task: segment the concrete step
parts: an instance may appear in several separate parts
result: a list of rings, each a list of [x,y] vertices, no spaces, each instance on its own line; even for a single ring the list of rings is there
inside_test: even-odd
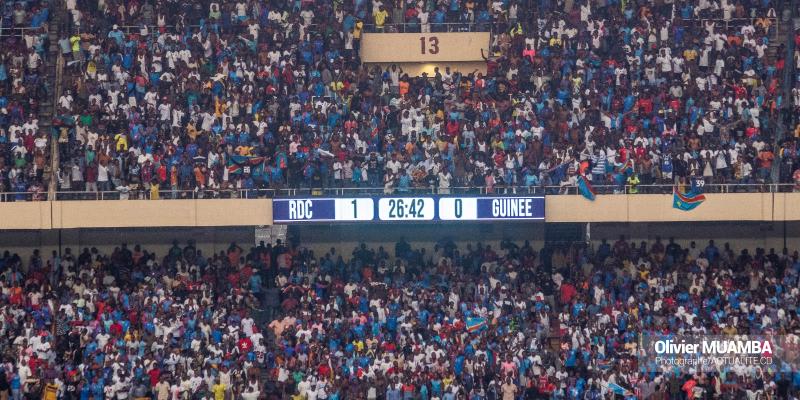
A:
[[[46,84],[53,90],[57,90],[60,86],[56,81],[56,74],[57,62],[60,50],[60,46],[58,46],[58,41],[62,34],[64,23],[68,17],[63,3],[53,3],[51,9],[48,37],[49,42],[46,63]],[[47,101],[41,104],[39,111],[39,123],[40,129],[48,134],[52,132],[52,122],[56,109],[52,96],[48,96]],[[50,168],[55,171],[58,167],[58,144],[56,140],[50,140]],[[51,180],[49,190],[55,190],[54,180]]]

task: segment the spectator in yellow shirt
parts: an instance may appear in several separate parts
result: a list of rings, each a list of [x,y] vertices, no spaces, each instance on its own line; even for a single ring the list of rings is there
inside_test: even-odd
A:
[[[44,395],[42,396],[43,400],[56,400],[57,398],[57,394],[59,386],[59,385],[52,383],[48,383],[45,387],[44,391]]]
[[[382,4],[377,12],[376,10],[373,15],[376,27],[376,31],[383,32],[385,22],[388,17],[388,13]]]
[[[82,59],[80,51],[81,37],[77,34],[70,36],[71,49],[73,54],[73,60],[75,61],[79,61]]]
[[[114,138],[116,142],[116,149],[118,152],[123,151],[123,152],[128,150],[128,144],[127,135],[123,133],[117,133]]]
[[[331,90],[336,93],[341,92],[339,91],[343,90],[344,86],[343,82],[337,80],[331,82],[330,85]]]
[[[218,383],[212,386],[212,391],[214,395],[214,399],[217,400],[225,400],[225,396],[226,386],[220,381],[219,380]]]
[[[697,50],[693,48],[689,49],[686,49],[683,54],[685,59],[690,62],[692,62],[697,58],[698,54]]]
[[[358,19],[351,30],[353,37],[353,50],[356,54],[360,52],[360,41],[364,23],[359,19]]]

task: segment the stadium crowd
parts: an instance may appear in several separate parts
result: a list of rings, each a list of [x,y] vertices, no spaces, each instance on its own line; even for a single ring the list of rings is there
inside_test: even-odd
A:
[[[41,103],[47,100],[46,71],[45,59],[49,47],[48,28],[50,0],[28,0],[24,1],[4,1],[0,7],[0,43],[3,47],[0,57],[0,192],[31,193],[27,196],[21,193],[19,199],[42,199],[51,170],[48,151],[49,132],[40,130],[38,122]]]
[[[735,249],[728,245],[690,243],[686,248],[671,240],[636,243],[621,238],[613,244],[604,240],[593,249],[582,245],[535,250],[531,245],[503,241],[498,248],[479,243],[459,246],[444,240],[431,249],[414,249],[402,239],[393,249],[359,247],[348,253],[332,248],[323,255],[294,244],[262,245],[245,250],[235,244],[216,254],[203,254],[193,243],[173,245],[163,256],[123,244],[107,255],[94,248],[47,255],[35,251],[27,260],[5,251],[0,261],[0,396],[5,399],[299,399],[603,399],[612,398],[661,399],[797,399],[800,382],[797,360],[800,259],[797,252]],[[787,343],[781,358],[791,363],[760,367],[681,369],[658,367],[642,360],[642,337],[673,337],[679,334],[783,334]]]
[[[780,155],[782,162],[780,166],[779,178],[781,182],[793,182],[795,191],[800,191],[800,171],[800,149],[798,149],[798,140],[800,140],[800,31],[796,31],[794,37],[795,48],[794,55],[795,69],[794,86],[791,91],[793,108],[791,123],[796,124],[793,133],[787,140],[781,141],[780,146]]]
[[[783,45],[770,50],[776,24],[788,7],[770,0],[674,1],[639,2],[610,0],[522,1],[518,0],[322,1],[166,1],[68,0],[72,33],[59,38],[60,49],[69,63],[64,93],[58,103],[60,156],[59,190],[70,191],[126,190],[209,191],[212,196],[225,189],[304,187],[368,187],[402,191],[418,187],[435,188],[447,194],[451,187],[571,186],[582,173],[596,186],[684,182],[691,175],[716,183],[772,182],[773,162],[781,159],[780,182],[800,184],[797,159],[797,112],[781,112],[784,101],[800,108],[800,85],[784,100],[782,82],[786,62],[800,64],[800,51],[787,61]],[[490,30],[494,39],[485,53],[486,72],[438,70],[432,76],[409,76],[398,66],[382,67],[360,64],[358,49],[363,32]],[[776,142],[777,124],[788,126],[787,140]]]

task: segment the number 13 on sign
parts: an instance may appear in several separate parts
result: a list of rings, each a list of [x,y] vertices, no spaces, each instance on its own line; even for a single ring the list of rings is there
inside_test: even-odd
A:
[[[439,53],[439,41],[438,37],[434,36],[422,36],[418,39],[420,40],[420,46],[421,54],[425,55],[426,53],[435,55]]]

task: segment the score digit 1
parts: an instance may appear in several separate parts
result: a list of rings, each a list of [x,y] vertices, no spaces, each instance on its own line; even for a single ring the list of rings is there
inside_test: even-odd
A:
[[[340,199],[336,199],[336,221],[370,221],[374,219],[374,201],[370,198],[344,198]]]

